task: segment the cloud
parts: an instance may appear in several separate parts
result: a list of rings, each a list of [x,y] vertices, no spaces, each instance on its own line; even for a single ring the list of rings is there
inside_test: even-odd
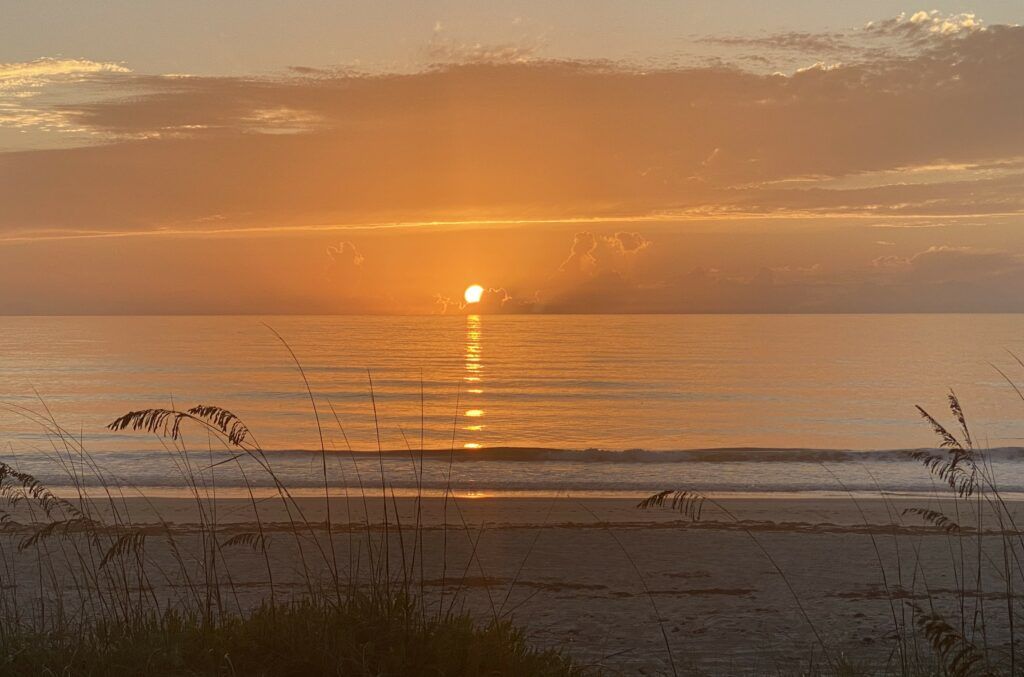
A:
[[[880,23],[842,40],[920,34],[922,42],[899,38],[903,51],[867,51],[850,60],[829,55],[799,62],[825,65],[782,76],[723,66],[641,69],[624,64],[526,60],[476,50],[424,72],[368,75],[328,69],[295,69],[274,77],[174,77],[123,72],[122,66],[45,63],[12,78],[85,77],[91,93],[87,100],[38,97],[0,110],[11,125],[63,125],[88,137],[81,147],[0,153],[0,231],[189,229],[209,213],[224,214],[223,228],[459,219],[603,218],[764,214],[937,216],[1024,213],[1024,167],[1005,164],[1024,156],[1024,83],[1024,27],[981,25],[977,18],[927,14],[927,20],[911,16]],[[873,176],[886,185],[840,185],[836,178]],[[932,167],[927,184],[903,178],[912,167]],[[582,252],[573,263],[586,267]]]
[[[764,35],[754,35],[712,36],[700,38],[700,42],[716,45],[731,47],[784,50],[805,53],[833,52],[852,48],[853,44],[848,36],[842,33],[834,32],[816,33],[806,32],[791,31]]]
[[[350,242],[342,242],[336,246],[332,245],[328,247],[328,254],[333,265],[343,269],[357,268],[363,265],[365,258],[358,250],[354,244]]]
[[[1024,270],[1024,257],[1007,251],[992,249],[984,249],[968,246],[934,245],[909,257],[886,255],[873,259],[872,267],[897,270],[918,280],[949,281],[995,277]]]
[[[536,309],[548,312],[587,313],[731,313],[764,312],[798,313],[957,312],[1019,312],[1024,310],[1024,255],[1009,250],[958,245],[933,245],[914,251],[877,257],[861,264],[830,259],[828,267],[821,264],[757,265],[729,271],[701,266],[679,271],[678,258],[652,259],[641,271],[619,270],[598,267],[592,275],[560,280],[562,284],[547,289]],[[864,251],[870,251],[870,235],[864,233]]]
[[[762,278],[772,283],[781,282],[791,282],[805,280],[813,280],[821,277],[825,269],[823,265],[819,263],[806,266],[790,266],[762,267],[757,275],[770,275],[770,277]]]
[[[822,71],[826,72],[838,69],[842,67],[842,63],[828,63],[820,61],[808,66],[796,69],[796,73],[801,74],[813,71]]]
[[[605,273],[627,274],[631,271],[639,254],[650,246],[651,242],[638,232],[621,231],[608,235],[597,235],[589,231],[582,231],[574,234],[568,257],[559,265],[559,283],[590,277]]]
[[[614,236],[606,236],[604,239],[608,246],[618,253],[623,254],[635,254],[647,248],[651,243],[642,234],[635,232],[623,232],[617,232]]]
[[[510,43],[498,44],[468,43],[436,34],[424,51],[425,57],[433,64],[481,64],[524,63],[536,59],[541,48],[541,44],[520,44]]]
[[[874,258],[871,262],[871,266],[875,268],[903,268],[910,265],[910,258],[892,255],[884,255]]]
[[[590,273],[596,268],[597,260],[593,253],[597,250],[598,239],[590,232],[585,231],[576,233],[568,256],[558,270],[569,273]]]
[[[905,257],[890,256],[877,258],[872,264],[877,275],[870,275],[858,286],[849,290],[846,305],[862,312],[1024,312],[1024,257],[1017,253],[1004,250],[963,246],[935,245]]]
[[[730,35],[703,37],[698,40],[716,50],[723,61],[759,65],[769,72],[788,73],[833,67],[842,62],[862,65],[914,55],[923,50],[988,29],[981,18],[971,13],[944,14],[936,10],[907,13],[880,21],[871,21],[859,29],[821,32],[793,31],[747,35]]]
[[[534,301],[527,299],[515,298],[506,288],[487,288],[484,292],[479,303],[464,306],[463,311],[469,314],[527,313],[533,311]]]
[[[921,10],[908,15],[904,13],[895,18],[878,22],[870,22],[863,31],[868,35],[883,36],[894,36],[919,41],[926,38],[937,38],[963,35],[985,30],[984,22],[973,13],[958,13],[944,14],[936,10],[927,11]]]
[[[517,314],[534,312],[537,300],[526,298],[515,298],[506,288],[486,288],[483,293],[479,302],[471,304],[437,293],[433,298],[435,310],[439,314],[461,314],[465,315],[484,314]]]
[[[1005,251],[962,246],[943,246],[930,247],[910,258],[907,263],[910,273],[917,279],[943,282],[970,281],[1003,277],[1024,272],[1024,257],[1017,254]]]
[[[440,21],[436,21],[432,38],[423,50],[425,58],[434,65],[477,64],[509,64],[524,63],[535,59],[543,46],[539,39],[525,37],[519,41],[496,44],[486,44],[478,42],[468,42],[447,34],[446,26]],[[522,20],[514,20],[513,25],[520,25]]]
[[[454,310],[460,306],[455,300],[448,296],[438,293],[433,296],[434,309],[437,314],[448,314],[450,310]]]
[[[97,85],[110,82],[113,76],[130,73],[129,69],[120,64],[79,59],[64,59],[44,58],[31,61],[0,63],[0,129],[9,128],[23,134],[30,130],[51,132],[87,134],[91,131],[88,127],[76,124],[74,111],[66,109],[61,103],[80,102],[89,95],[88,84]]]
[[[590,313],[697,313],[797,312],[814,311],[820,308],[820,289],[811,281],[793,283],[778,280],[777,272],[764,267],[747,276],[729,276],[714,270],[695,268],[687,272],[666,275],[657,280],[642,282],[629,275],[614,271],[606,271],[559,291],[546,301],[543,307],[547,312]]]
[[[78,59],[41,58],[33,61],[0,63],[0,96],[24,98],[35,95],[44,86],[60,83],[81,82],[100,74],[129,73],[129,69],[121,64]]]
[[[326,276],[329,282],[342,289],[347,296],[353,299],[356,294],[363,294],[367,291],[364,286],[361,274],[365,258],[352,242],[341,242],[341,244],[328,246],[327,251],[329,262],[326,269]]]

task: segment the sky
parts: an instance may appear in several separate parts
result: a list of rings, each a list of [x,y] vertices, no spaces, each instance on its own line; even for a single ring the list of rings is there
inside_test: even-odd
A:
[[[549,2],[9,2],[0,4],[0,314],[375,313],[1024,312],[1024,27],[1024,4],[1016,1],[911,5],[880,0],[855,3],[797,1]],[[461,292],[475,282],[486,288],[481,303],[467,306]]]

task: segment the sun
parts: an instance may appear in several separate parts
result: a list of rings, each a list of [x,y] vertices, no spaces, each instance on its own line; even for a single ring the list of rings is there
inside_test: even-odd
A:
[[[467,287],[464,293],[464,298],[467,304],[472,304],[479,303],[482,297],[484,291],[483,287],[477,284]]]

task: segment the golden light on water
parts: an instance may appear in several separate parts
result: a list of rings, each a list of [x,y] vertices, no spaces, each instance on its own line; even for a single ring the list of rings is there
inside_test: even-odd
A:
[[[482,321],[480,315],[467,315],[466,320],[465,369],[464,380],[475,385],[481,381],[482,359]],[[463,415],[474,420],[472,424],[462,427],[466,431],[472,433],[476,436],[481,434],[484,427],[480,420],[485,414],[480,396],[484,392],[480,386],[467,389],[468,398],[466,402],[468,408]],[[473,285],[467,289],[465,295],[467,302],[471,303],[478,302],[483,290],[479,285]],[[464,444],[464,449],[480,449],[484,446],[479,439]]]
[[[467,304],[472,304],[479,303],[483,295],[484,289],[481,285],[475,284],[467,287],[464,293],[464,298]]]

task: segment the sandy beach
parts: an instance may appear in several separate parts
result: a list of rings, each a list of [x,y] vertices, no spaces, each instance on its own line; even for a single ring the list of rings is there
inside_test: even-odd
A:
[[[524,627],[534,645],[560,647],[585,664],[599,665],[613,674],[663,674],[672,672],[663,629],[677,670],[704,674],[793,673],[826,660],[818,640],[827,646],[833,660],[840,654],[880,670],[896,661],[891,640],[912,615],[909,603],[938,608],[959,603],[950,557],[956,557],[957,539],[900,511],[907,507],[938,507],[937,501],[907,499],[854,501],[849,498],[722,498],[717,505],[706,504],[699,523],[667,510],[638,511],[634,498],[493,498],[422,501],[422,564],[411,563],[416,501],[402,498],[387,502],[392,573],[422,566],[422,588],[429,603],[468,609],[483,619],[510,617]],[[197,503],[189,498],[127,499],[117,505],[137,525],[150,525],[147,556],[170,563],[171,551],[162,552],[162,520],[186,553],[200,521]],[[341,570],[364,568],[367,538],[379,545],[384,532],[383,505],[379,499],[366,499],[370,520],[364,520],[364,501],[358,497],[331,501],[331,533]],[[286,512],[279,500],[263,499],[258,504],[277,578],[278,594],[302,594],[300,559]],[[232,582],[232,605],[250,606],[267,595],[263,556],[244,547],[223,551]],[[207,520],[216,519],[222,540],[258,529],[249,499],[220,499],[204,505]],[[312,522],[321,545],[328,542],[324,501],[302,497],[295,506]],[[971,595],[967,603],[999,608],[999,581],[982,581],[983,595]],[[309,540],[302,540],[306,565],[326,579],[328,568]],[[28,527],[13,524],[6,533],[14,538]],[[1000,637],[996,621],[987,639],[997,645]],[[163,594],[174,595],[170,582]]]

